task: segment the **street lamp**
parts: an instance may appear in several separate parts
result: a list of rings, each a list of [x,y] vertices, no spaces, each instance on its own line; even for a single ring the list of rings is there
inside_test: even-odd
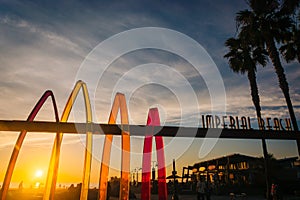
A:
[[[177,191],[176,176],[177,173],[175,165],[175,159],[173,159],[173,169],[172,173],[174,182],[174,191],[172,196],[172,200],[179,200]]]

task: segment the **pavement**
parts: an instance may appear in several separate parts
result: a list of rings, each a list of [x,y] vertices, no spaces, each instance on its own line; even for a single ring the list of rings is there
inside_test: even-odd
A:
[[[235,200],[264,200],[266,199],[262,196],[258,196],[252,195],[254,196],[238,197],[240,196],[233,198]],[[178,198],[180,200],[197,200],[197,196],[195,195],[179,195]],[[212,195],[211,198],[211,200],[230,200],[232,199],[229,195],[227,196],[220,196]],[[282,199],[285,200],[300,200],[300,196],[286,196]],[[151,200],[158,200],[158,195],[151,195]],[[168,197],[168,200],[172,200],[172,196],[170,194]],[[119,198],[112,198],[111,196],[110,200],[116,200]],[[140,196],[138,193],[137,198],[139,200],[140,200]]]

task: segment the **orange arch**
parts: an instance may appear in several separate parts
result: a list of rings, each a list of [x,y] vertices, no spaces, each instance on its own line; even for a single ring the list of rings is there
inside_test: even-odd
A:
[[[58,170],[59,160],[60,154],[60,150],[63,137],[63,133],[57,133],[52,150],[51,160],[49,165],[47,179],[45,187],[44,198],[42,199],[46,200],[50,199],[53,200],[55,192]],[[74,87],[65,106],[64,110],[62,114],[60,122],[67,122],[71,111],[75,101],[81,88],[82,88],[85,102],[86,115],[86,119],[87,123],[92,123],[92,114],[90,101],[86,84],[83,81],[79,80]],[[90,176],[91,167],[92,153],[92,132],[86,132],[86,144],[85,155],[84,168],[82,186],[80,196],[80,200],[86,200],[88,196],[88,192]]]
[[[1,195],[1,200],[5,200],[6,199],[7,191],[8,191],[11,179],[14,169],[19,152],[25,138],[27,132],[28,131],[25,130],[21,131],[14,147],[8,166],[4,180]],[[27,119],[27,121],[33,121],[39,111],[46,101],[48,97],[51,97],[54,110],[55,118],[55,119],[58,123],[59,120],[56,102],[53,94],[52,91],[47,90],[42,96],[37,103],[31,112]]]
[[[121,120],[122,138],[122,148],[121,169],[120,190],[119,199],[124,200],[129,200],[129,189],[130,167],[130,136],[129,127],[128,112],[127,108],[126,101],[124,94],[117,93],[114,100],[111,111],[109,119],[108,124],[116,124],[116,120],[119,109],[120,111]],[[98,200],[106,200],[107,192],[108,177],[110,160],[111,149],[111,145],[113,140],[113,135],[105,135],[102,159],[100,173],[99,187],[99,191]]]

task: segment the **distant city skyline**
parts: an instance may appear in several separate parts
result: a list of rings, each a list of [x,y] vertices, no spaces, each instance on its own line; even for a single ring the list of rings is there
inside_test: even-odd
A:
[[[224,45],[227,38],[236,36],[235,16],[237,12],[249,8],[245,1],[235,0],[229,3],[225,0],[211,1],[207,0],[183,2],[179,1],[138,1],[132,0],[120,2],[116,1],[92,1],[88,2],[76,1],[72,2],[34,1],[26,2],[14,0],[0,2],[0,89],[0,120],[25,120],[33,107],[44,91],[49,89],[54,92],[60,116],[77,78],[80,67],[90,52],[100,43],[118,33],[136,28],[147,27],[160,27],[176,31],[186,35],[199,43],[209,55],[218,68],[224,83],[226,95],[226,115],[256,118],[255,110],[251,100],[249,84],[246,76],[233,73],[229,68],[228,60],[223,57],[228,50]],[[178,89],[177,93],[162,85],[156,84],[142,85],[126,97],[129,111],[131,124],[146,124],[148,108],[156,106],[159,108],[162,124],[178,126],[193,126],[195,121],[201,122],[201,118],[196,116],[211,114],[211,96],[201,74],[195,73],[193,66],[180,56],[160,50],[146,49],[131,52],[115,60],[108,69],[102,78],[95,93],[90,95],[95,104],[94,123],[107,123],[113,94],[116,87],[137,85],[148,80],[155,82],[163,80]],[[170,175],[172,159],[176,159],[176,167],[180,174],[182,167],[199,161],[239,152],[243,154],[258,156],[262,155],[261,140],[239,140],[219,139],[210,153],[203,158],[199,158],[199,151],[204,139],[180,138],[164,138],[168,168],[167,175]],[[34,175],[37,170],[42,170],[45,179],[55,134],[28,133],[18,159],[12,182],[24,181],[24,185],[29,185],[35,179]],[[289,118],[287,107],[272,65],[270,61],[266,67],[258,67],[257,76],[263,118]],[[60,161],[58,183],[75,182],[81,182],[84,154],[84,136],[72,135],[64,135]],[[128,72],[136,67],[148,63],[157,63],[169,66],[188,80],[196,96],[199,106],[182,108],[177,96],[181,95],[191,99],[191,95],[180,84],[180,76],[165,74],[157,68],[149,68],[150,74],[143,74],[133,70],[120,85],[118,81]],[[300,70],[298,62],[287,63],[283,63],[290,89],[290,93],[297,119],[300,126]],[[3,160],[0,165],[0,183],[2,182],[13,146],[19,133],[0,132],[0,155]],[[278,158],[298,155],[295,141],[267,140],[268,151]],[[91,184],[98,183],[103,140],[103,136],[94,136]],[[131,171],[142,166],[142,157],[143,137],[131,137]],[[112,150],[111,176],[119,176],[120,160],[120,137],[115,137]],[[49,101],[37,116],[37,120],[54,121],[54,115]],[[69,121],[75,121],[74,114],[85,115],[84,111],[77,113],[73,112]],[[95,70],[102,69],[103,65],[95,66]],[[83,103],[80,95],[76,103]],[[153,161],[157,153],[153,152]],[[181,109],[185,110],[184,116]]]

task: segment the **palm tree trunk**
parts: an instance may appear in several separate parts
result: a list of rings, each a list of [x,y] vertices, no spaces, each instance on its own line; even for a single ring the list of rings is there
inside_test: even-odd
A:
[[[248,78],[250,85],[251,94],[252,100],[256,110],[257,117],[260,118],[261,118],[261,114],[260,99],[259,97],[257,84],[256,79],[256,74],[254,68],[250,67],[250,69],[248,71]]]
[[[256,79],[255,67],[250,67],[250,69],[248,71],[248,78],[250,83],[250,87],[252,99],[254,105],[256,110],[257,118],[260,119],[261,119],[261,112],[260,101],[257,84]],[[270,183],[269,164],[269,159],[267,148],[265,139],[262,139],[262,150],[263,148],[265,174],[266,188],[267,189],[266,194],[266,198],[269,199],[270,197]]]
[[[284,95],[286,101],[290,116],[293,125],[293,129],[296,131],[298,131],[298,127],[297,122],[292,104],[289,93],[289,89],[288,82],[287,82],[283,67],[282,66],[279,56],[279,54],[274,41],[273,39],[269,37],[266,40],[267,49],[269,56],[271,59],[277,75],[278,77],[279,85]],[[300,157],[300,140],[297,140],[298,154]]]

